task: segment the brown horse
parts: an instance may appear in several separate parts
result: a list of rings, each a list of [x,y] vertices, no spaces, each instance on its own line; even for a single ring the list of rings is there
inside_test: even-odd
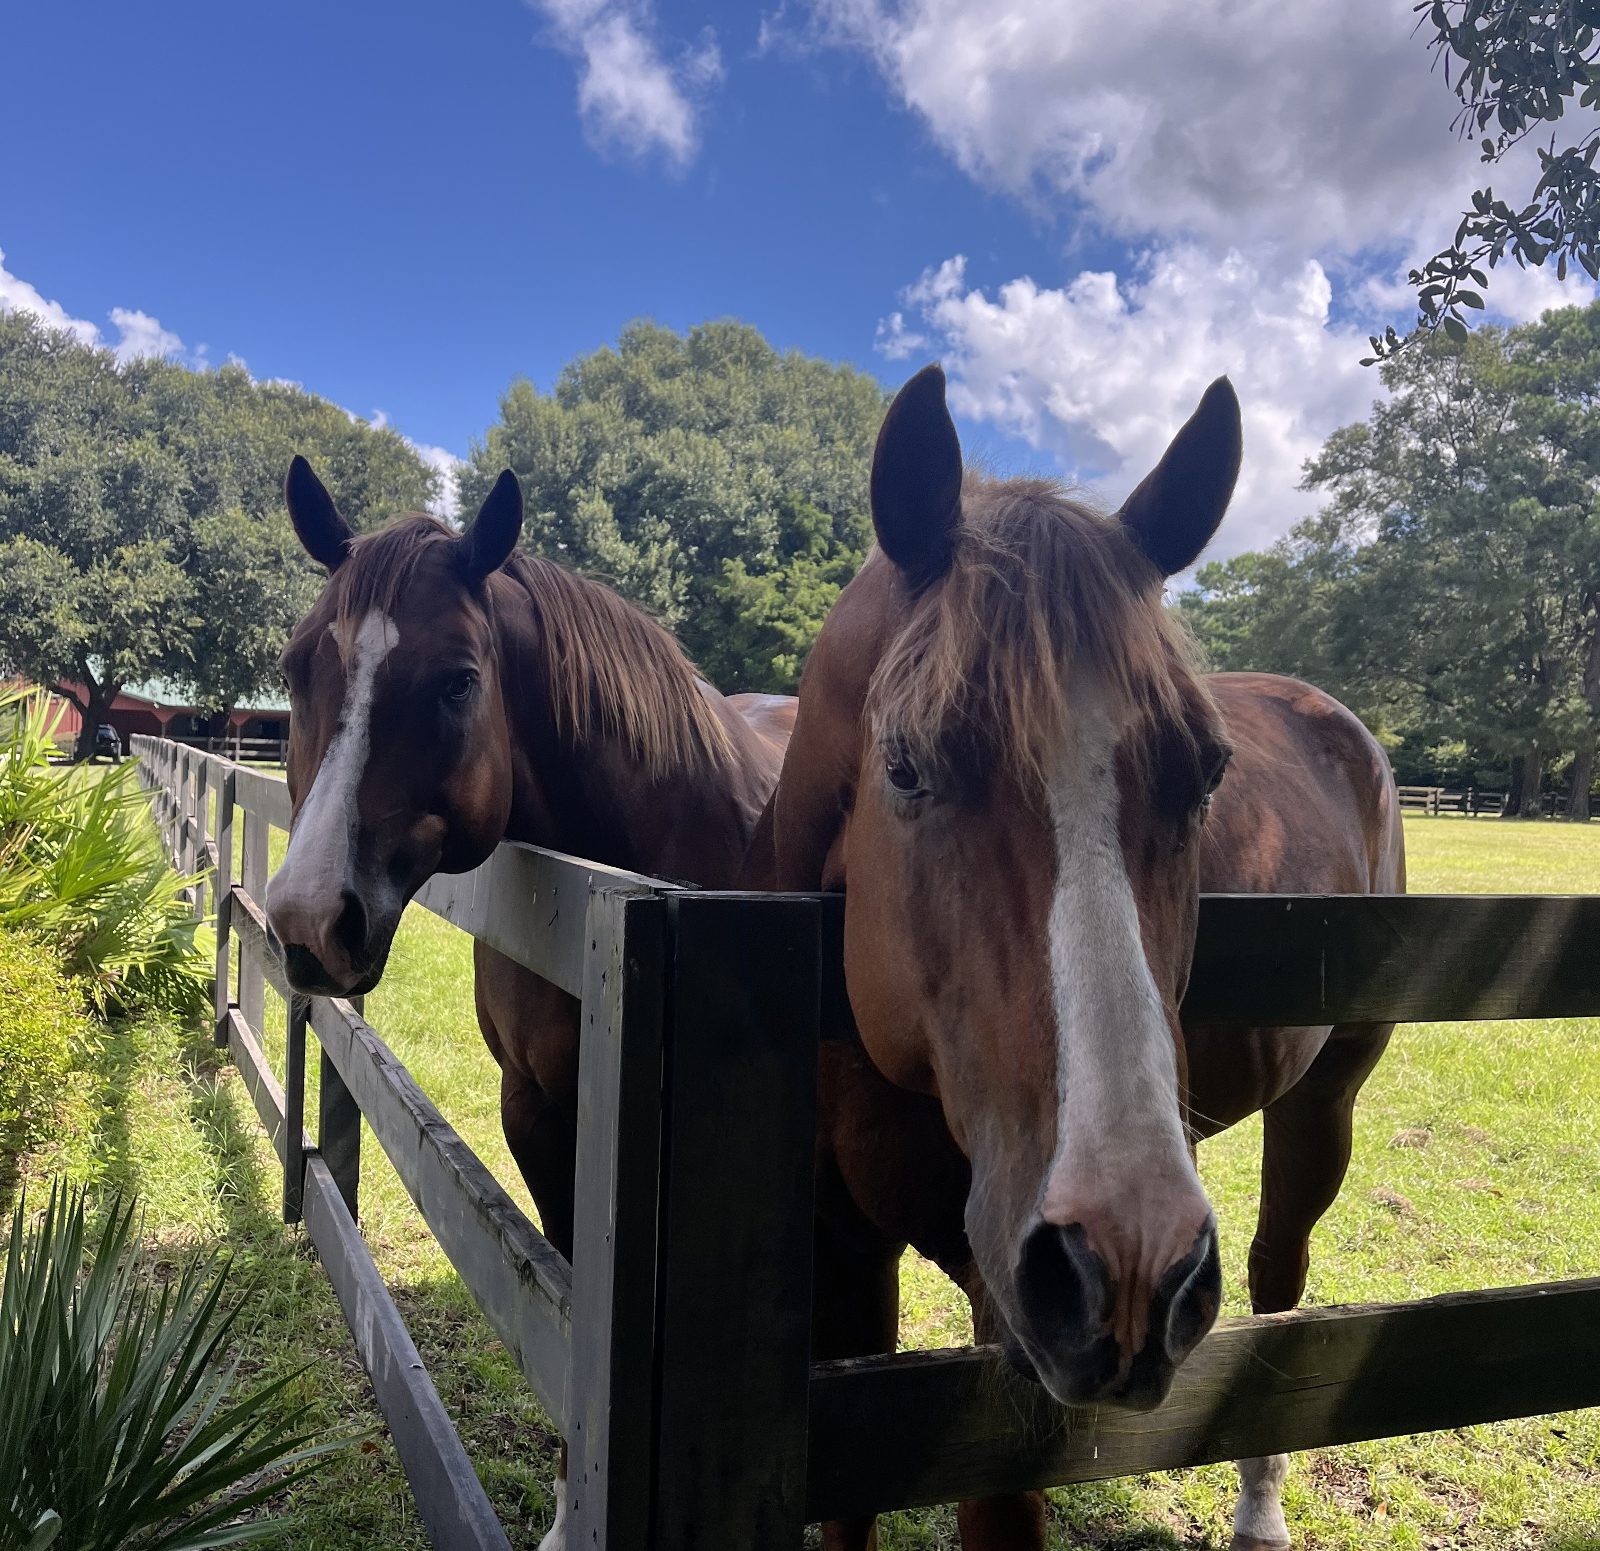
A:
[[[971,1298],[975,1329],[1064,1402],[1152,1407],[1216,1316],[1221,1286],[1213,1216],[1193,1165],[1193,1143],[1259,1108],[1266,1111],[1266,1154],[1249,1286],[1257,1310],[1288,1309],[1304,1291],[1308,1233],[1332,1201],[1348,1164],[1353,1098],[1387,1043],[1388,1026],[1217,1031],[1180,1025],[1200,891],[1364,892],[1404,889],[1398,808],[1385,756],[1355,718],[1319,691],[1278,677],[1200,674],[1162,595],[1162,580],[1192,564],[1224,515],[1240,462],[1240,413],[1231,386],[1220,380],[1116,518],[1101,518],[1046,483],[965,474],[939,371],[930,367],[901,390],[880,433],[872,473],[872,512],[880,546],[836,603],[805,667],[794,739],[752,851],[748,880],[767,888],[845,890],[845,971],[862,1047],[826,1046],[821,1059],[815,1352],[832,1357],[891,1351],[897,1339],[897,1262],[908,1241],[943,1267]],[[1029,1494],[961,1505],[963,1545],[988,1551],[1043,1546],[1043,1496]],[[1278,1494],[1284,1460],[1246,1461],[1235,1548],[1287,1545]],[[836,1551],[875,1544],[871,1520],[826,1525],[823,1543]]]
[[[429,517],[409,515],[370,535],[355,537],[307,463],[297,457],[286,482],[289,511],[304,548],[331,573],[321,597],[295,631],[282,660],[294,710],[288,774],[294,816],[287,856],[268,887],[267,915],[292,985],[310,994],[354,995],[378,984],[403,907],[433,873],[470,870],[506,838],[559,849],[630,870],[722,888],[734,885],[752,828],[774,784],[795,710],[791,697],[751,695],[725,699],[700,680],[669,633],[602,585],[515,550],[523,509],[517,480],[506,471],[462,535]],[[475,945],[475,997],[481,1028],[502,1072],[501,1109],[506,1139],[537,1205],[546,1236],[567,1259],[572,1253],[579,1012],[576,1000],[480,943]],[[564,1544],[564,1479],[557,1479],[557,1522],[545,1545]]]

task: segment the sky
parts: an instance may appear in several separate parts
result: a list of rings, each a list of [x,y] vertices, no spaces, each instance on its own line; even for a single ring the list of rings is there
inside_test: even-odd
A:
[[[965,448],[998,469],[1057,472],[1115,503],[1147,472],[1212,377],[1229,373],[1243,401],[1246,465],[1214,555],[1267,544],[1316,507],[1300,469],[1335,427],[1365,416],[1382,385],[1360,362],[1368,334],[1411,318],[1404,271],[1445,244],[1483,168],[1450,129],[1454,101],[1417,31],[1411,0],[1285,5],[1275,0],[774,0],[767,4],[586,0],[283,0],[271,5],[10,2],[0,34],[0,308],[25,308],[127,355],[156,352],[199,366],[238,358],[258,378],[287,378],[409,438],[443,469],[485,432],[515,377],[550,388],[563,364],[645,316],[676,328],[730,315],[757,325],[772,343],[855,364],[892,387],[928,360],[943,360]],[[1504,267],[1491,278],[1491,314],[1515,321],[1594,296],[1590,282]],[[1531,189],[1531,150],[1494,182]]]

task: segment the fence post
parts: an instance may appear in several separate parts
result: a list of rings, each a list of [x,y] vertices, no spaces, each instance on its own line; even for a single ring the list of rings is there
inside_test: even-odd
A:
[[[623,889],[595,889],[589,897],[581,1020],[573,1265],[573,1323],[567,1434],[570,1544],[616,1551],[646,1551],[650,1540],[651,1480],[656,1379],[654,1371],[660,1174],[662,1043],[667,960],[667,914],[662,898]]]
[[[209,761],[202,757],[195,772],[194,787],[195,828],[193,841],[194,855],[193,872],[203,874],[194,891],[194,911],[196,919],[202,921],[207,917],[206,896],[208,883],[212,893],[212,904],[215,908],[216,878],[206,855],[206,847],[211,838]]]
[[[269,827],[265,816],[244,807],[243,812],[243,835],[241,867],[241,885],[244,892],[263,909],[268,856],[267,848]],[[264,966],[251,960],[241,942],[237,1001],[246,1024],[259,1035],[264,1030]]]
[[[236,781],[232,768],[223,768],[216,796],[216,837],[217,857],[213,893],[216,945],[214,980],[214,1040],[219,1047],[228,1045],[228,1016],[231,1003],[230,972],[230,937],[232,904]]]
[[[296,994],[289,999],[286,1018],[285,1099],[285,1147],[282,1216],[285,1223],[298,1223],[302,1216],[304,1180],[304,1113],[306,1036],[309,1020],[310,998]]]
[[[652,1547],[659,1551],[712,1547],[761,1547],[765,1551],[799,1551],[805,1515],[813,1233],[813,1172],[817,1051],[820,1018],[819,903],[808,898],[683,894],[667,900],[674,931],[673,981],[666,1037],[663,1244],[658,1253],[658,1370],[660,1375]]]
[[[361,1148],[361,1110],[326,1050],[320,1050],[318,1152],[329,1169],[352,1219],[358,1219]],[[349,999],[358,1015],[364,1014],[364,996]]]

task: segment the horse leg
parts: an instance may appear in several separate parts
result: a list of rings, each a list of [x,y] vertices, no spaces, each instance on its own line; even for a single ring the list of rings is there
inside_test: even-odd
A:
[[[1262,1188],[1257,1231],[1249,1254],[1249,1281],[1253,1311],[1272,1314],[1295,1308],[1303,1295],[1308,1269],[1309,1235],[1335,1199],[1347,1173],[1351,1153],[1354,1104],[1360,1089],[1387,1046],[1393,1024],[1353,1024],[1334,1027],[1315,1060],[1296,1084],[1264,1110]],[[1243,1490],[1236,1510],[1231,1551],[1279,1551],[1290,1544],[1280,1496],[1290,1457],[1280,1454],[1237,1462]]]
[[[898,1268],[903,1246],[852,1232],[848,1244],[824,1221],[818,1221],[815,1240],[812,1352],[814,1361],[893,1353],[898,1339],[899,1289]],[[878,1540],[875,1515],[825,1522],[821,1527],[822,1551],[876,1551]]]
[[[957,1506],[958,1522],[962,1551],[1044,1551],[1046,1540],[1046,1508],[1044,1495],[1040,1490],[964,1501]],[[1001,1339],[1004,1333],[1000,1316],[995,1312],[974,1266],[955,1279],[962,1285],[971,1304],[975,1339],[978,1344],[991,1344]]]

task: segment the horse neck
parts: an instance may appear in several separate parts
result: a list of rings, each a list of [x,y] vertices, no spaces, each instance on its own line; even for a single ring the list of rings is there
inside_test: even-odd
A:
[[[651,773],[624,729],[596,725],[583,740],[566,735],[556,722],[548,666],[536,657],[540,647],[530,632],[501,631],[500,649],[503,696],[511,721],[513,796],[507,838],[579,855],[611,866],[714,888],[736,886],[750,833],[776,781],[780,759],[718,692],[701,683],[700,692],[727,735],[731,756],[691,759]]]

